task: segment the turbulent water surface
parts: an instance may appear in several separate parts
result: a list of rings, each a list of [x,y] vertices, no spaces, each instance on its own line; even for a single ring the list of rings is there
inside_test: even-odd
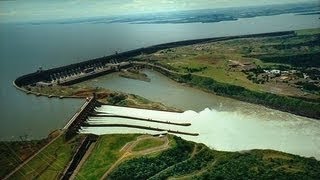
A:
[[[175,113],[129,108],[110,106],[102,106],[96,110],[101,113],[106,113],[113,115],[127,116],[146,119],[151,119],[165,122],[168,121],[178,123],[191,123],[191,126],[182,126],[153,122],[139,121],[135,119],[114,117],[93,117],[89,118],[88,123],[101,125],[108,124],[127,124],[171,130],[193,133],[199,133],[199,136],[177,135],[189,140],[203,143],[217,150],[232,151],[238,151],[254,149],[272,149],[304,156],[309,157],[315,157],[320,160],[320,125],[317,121],[287,114],[286,118],[284,113],[278,112],[269,116],[261,117],[258,112],[249,114],[238,111],[219,111],[208,108],[200,112],[190,111],[186,111],[182,113]],[[138,129],[134,128],[118,127],[83,127],[81,133],[107,134],[116,133],[156,133],[156,131]]]

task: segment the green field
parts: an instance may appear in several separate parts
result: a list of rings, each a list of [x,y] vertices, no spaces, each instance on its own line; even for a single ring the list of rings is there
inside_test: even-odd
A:
[[[122,154],[120,151],[123,146],[127,143],[136,139],[138,135],[134,134],[113,134],[115,135],[110,135],[100,136],[92,152],[85,163],[84,163],[76,177],[78,179],[96,179],[102,177],[103,175],[110,167]]]
[[[25,160],[27,159],[40,149],[43,146],[47,143],[47,139],[42,139],[44,140],[23,141],[6,141],[0,142],[0,172],[0,179],[13,170]]]
[[[151,139],[146,139],[142,140],[137,144],[135,146],[132,150],[135,151],[140,151],[148,149],[155,147],[160,146],[164,144],[164,141],[158,138],[155,138]]]
[[[25,165],[18,171],[9,178],[12,179],[58,179],[70,161],[74,153],[80,142],[80,136],[76,136],[76,137],[67,142],[65,140],[63,136],[61,136],[57,139]]]

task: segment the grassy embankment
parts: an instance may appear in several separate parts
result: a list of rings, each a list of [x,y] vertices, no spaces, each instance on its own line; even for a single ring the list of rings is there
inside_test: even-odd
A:
[[[320,118],[320,93],[316,90],[319,85],[309,84],[305,85],[310,81],[315,81],[315,84],[319,83],[315,74],[320,75],[320,71],[315,68],[320,66],[319,61],[315,58],[319,57],[320,49],[320,29],[312,30],[298,31],[295,36],[238,39],[218,42],[194,45],[162,50],[152,54],[135,57],[135,60],[146,61],[151,63],[158,64],[179,74],[166,73],[166,75],[180,82],[189,84],[211,92],[245,101],[264,105],[273,108],[315,118]],[[281,77],[268,77],[264,74],[263,69],[267,70],[278,69],[285,71],[297,70],[299,73]],[[301,78],[303,73],[308,73],[312,79],[308,80]],[[280,78],[292,78],[289,80],[283,80]]]
[[[39,150],[45,145],[57,136],[59,135],[59,131],[52,131],[47,138],[39,140],[30,140],[24,139],[27,137],[21,137],[21,141],[1,141],[0,144],[0,174],[0,178],[4,177],[6,175],[12,171],[23,162],[26,160]]]
[[[30,141],[4,141],[0,142],[0,153],[1,151],[0,158],[0,179],[10,172],[24,161],[30,157],[49,141],[46,140],[34,140]]]
[[[159,146],[164,144],[164,141],[160,139],[146,139],[144,140],[143,140],[137,144],[135,146],[132,150],[135,151],[140,151],[145,150],[150,148]]]
[[[160,153],[152,154],[129,159],[121,164],[110,174],[109,179],[165,179],[170,178],[193,179],[280,179],[316,179],[320,177],[320,162],[312,158],[305,158],[285,153],[268,150],[255,150],[243,152],[225,152],[212,150],[204,145],[186,141],[174,135],[171,139],[175,142],[171,144],[171,148]]]
[[[8,179],[58,179],[65,169],[73,156],[76,150],[80,144],[82,136],[77,136],[72,139],[68,141],[65,141],[65,137],[61,136],[53,142],[26,164]]]
[[[133,134],[116,134],[114,135],[110,135],[100,136],[98,140],[95,145],[95,146],[90,155],[86,161],[81,168],[79,172],[76,176],[77,179],[95,179],[103,176],[107,169],[111,167],[111,166],[117,159],[121,157],[122,153],[121,151],[120,153],[121,148],[127,143],[134,140],[139,135]]]

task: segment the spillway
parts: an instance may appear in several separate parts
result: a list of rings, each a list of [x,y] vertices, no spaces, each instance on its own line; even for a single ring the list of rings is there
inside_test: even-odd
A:
[[[111,106],[104,105],[96,108],[92,116],[89,117],[80,131],[82,133],[104,134],[108,133],[103,130],[117,130],[125,128],[129,129],[133,129],[134,133],[138,129],[146,131],[138,131],[144,133],[154,134],[165,131],[175,134],[179,134],[195,136],[199,134],[195,132],[191,132],[191,129],[187,127],[191,125],[192,119],[189,119],[188,115],[184,113],[172,112],[159,111],[151,110],[143,110],[135,108],[126,108],[124,112],[123,107]]]
[[[173,133],[178,136],[182,137],[187,140],[203,143],[210,147],[218,150],[231,151],[238,151],[254,149],[271,149],[309,157],[314,157],[320,160],[320,129],[320,125],[317,121],[309,119],[302,120],[297,116],[293,115],[285,120],[281,119],[283,117],[272,114],[272,118],[253,113],[251,114],[246,114],[236,111],[232,112],[228,111],[217,111],[213,109],[206,109],[200,112],[190,111],[186,111],[182,113],[158,111],[132,108],[102,105],[104,106],[95,109],[97,116],[93,117],[89,117],[86,123],[90,125],[96,125],[99,127],[82,126],[79,133],[90,133],[98,135],[120,133],[142,133],[155,134],[164,130],[171,130],[192,133],[199,133],[199,136],[195,136]],[[176,123],[190,123],[190,126],[182,126],[152,122],[141,121],[128,118],[108,117],[99,117],[99,114],[109,115],[128,116],[145,119],[156,119],[164,122],[168,121]],[[145,129],[130,127],[103,127],[103,125],[111,125],[114,124],[126,124],[136,126],[142,126],[156,128],[160,130],[149,129]]]

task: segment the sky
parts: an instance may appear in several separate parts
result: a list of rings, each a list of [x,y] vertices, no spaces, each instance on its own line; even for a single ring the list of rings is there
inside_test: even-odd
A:
[[[250,6],[261,5],[294,3],[315,1],[313,0],[108,0],[104,1],[96,0],[87,1],[83,0],[56,0],[52,1],[46,0],[0,0],[0,22],[29,21],[45,20],[68,19],[73,18],[92,17],[103,16],[124,15],[140,13],[175,11],[201,9],[209,9],[231,7]]]

